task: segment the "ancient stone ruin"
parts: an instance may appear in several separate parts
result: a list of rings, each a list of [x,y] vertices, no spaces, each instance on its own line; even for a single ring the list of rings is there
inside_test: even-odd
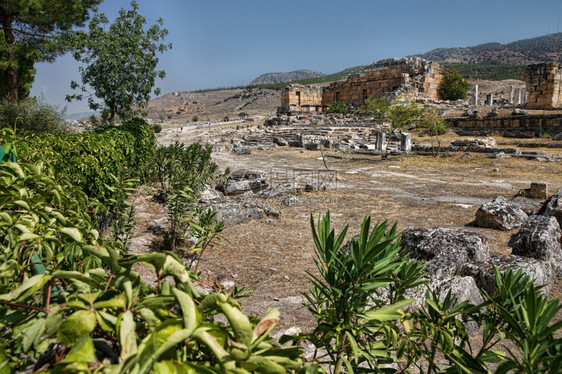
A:
[[[335,82],[326,87],[316,86],[290,85],[282,92],[281,105],[278,109],[278,113],[313,112],[323,112],[332,103],[337,101],[345,103],[351,106],[358,107],[364,104],[365,99],[373,97],[397,97],[405,99],[418,99],[422,98],[436,100],[438,99],[438,88],[442,79],[441,70],[438,63],[428,61],[418,57],[396,59],[389,59],[376,62],[369,66],[360,74],[350,76],[347,80],[340,82]]]
[[[562,103],[561,66],[559,63],[547,63],[528,65],[525,70],[524,78],[529,96],[526,107],[530,109],[547,109],[562,108]]]

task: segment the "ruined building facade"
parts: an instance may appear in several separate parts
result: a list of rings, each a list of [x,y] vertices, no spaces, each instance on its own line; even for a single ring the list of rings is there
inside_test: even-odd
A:
[[[524,78],[529,96],[526,108],[533,109],[550,109],[562,107],[562,64],[552,63],[547,63],[528,65],[525,70]]]
[[[418,57],[397,59],[389,59],[376,62],[366,68],[362,74],[350,76],[347,80],[340,82],[335,82],[326,87],[314,86],[292,85],[285,88],[282,94],[280,111],[287,112],[323,112],[327,106],[336,101],[342,102],[356,107],[362,106],[366,98],[387,96],[409,99],[415,99],[422,98],[438,100],[438,88],[442,78],[441,70],[437,62],[430,62]]]

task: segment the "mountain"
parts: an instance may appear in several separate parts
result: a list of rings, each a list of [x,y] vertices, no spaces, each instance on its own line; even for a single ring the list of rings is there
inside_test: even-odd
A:
[[[521,40],[507,44],[497,43],[493,42],[465,48],[441,48],[435,49],[426,53],[417,55],[426,59],[440,62],[457,63],[495,63],[521,65],[546,62],[562,62],[562,32],[534,38]]]
[[[259,85],[269,84],[273,84],[296,81],[306,80],[324,77],[323,73],[316,72],[309,70],[295,70],[295,71],[283,73],[271,73],[263,74],[258,77],[250,82],[250,86]]]

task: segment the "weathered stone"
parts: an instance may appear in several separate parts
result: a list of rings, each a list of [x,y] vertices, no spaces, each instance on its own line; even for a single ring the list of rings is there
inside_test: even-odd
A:
[[[528,93],[526,108],[539,109],[547,109],[562,107],[562,95],[560,95],[562,76],[562,71],[560,63],[550,62],[546,63],[527,65],[525,70],[524,79]]]
[[[298,183],[295,178],[288,181],[274,186],[268,189],[258,192],[255,196],[259,198],[263,198],[268,199],[275,198],[290,193],[294,193],[298,187]]]
[[[233,148],[232,151],[233,153],[237,154],[246,155],[250,155],[252,152],[252,148],[250,147],[244,147],[240,146],[242,147]]]
[[[489,228],[507,231],[522,225],[528,217],[527,214],[515,206],[509,203],[502,197],[499,196],[491,202],[483,204],[476,213],[476,224],[481,227]]]
[[[554,217],[534,215],[530,217],[521,228],[519,232],[512,237],[509,244],[513,249],[513,254],[526,257],[530,257],[549,262],[558,277],[562,276],[562,249],[560,239],[562,236],[562,232],[558,223]]]
[[[241,223],[256,219],[260,219],[267,216],[279,217],[280,213],[264,205],[239,198],[232,199],[224,199],[220,201],[213,201],[208,204],[208,206],[215,208],[217,212],[217,219],[226,223]]]
[[[556,141],[558,141],[562,140],[562,132],[557,134],[556,134],[552,139]]]
[[[543,182],[532,182],[530,187],[531,191],[531,198],[540,199],[546,199],[548,195],[548,188],[547,183]]]
[[[400,136],[400,150],[407,153],[411,152],[412,146],[412,141],[411,134],[409,133],[402,133]]]
[[[556,218],[560,226],[562,227],[562,189],[559,189],[554,195],[547,199],[537,213],[538,215],[553,216]]]
[[[486,137],[484,138],[467,138],[455,139],[451,141],[451,145],[457,147],[466,147],[471,146],[476,147],[493,148],[497,148],[497,143],[493,137]]]
[[[402,233],[402,246],[405,251],[409,252],[411,257],[426,262],[427,264],[426,268],[431,278],[438,277],[444,277],[456,275],[461,265],[471,260],[485,260],[489,255],[489,249],[487,240],[482,234],[475,232],[444,228],[423,229],[409,228]]]
[[[265,189],[269,186],[269,181],[265,172],[257,171],[240,170],[234,172],[228,176],[226,181],[215,188],[227,195],[241,194],[247,191],[252,191],[256,192]]]
[[[288,195],[290,196],[286,196],[280,203],[286,206],[290,206],[303,203],[294,195]]]
[[[284,139],[279,137],[274,137],[273,139],[273,143],[278,145],[281,146],[288,146],[288,142]]]
[[[463,276],[472,276],[478,286],[492,296],[496,295],[496,286],[494,266],[498,268],[501,275],[505,274],[510,268],[514,273],[520,269],[525,275],[529,275],[534,281],[536,286],[544,286],[543,291],[546,295],[549,295],[552,278],[552,269],[548,262],[532,258],[529,258],[513,255],[507,256],[492,256],[486,261],[473,261],[462,264],[459,274]]]

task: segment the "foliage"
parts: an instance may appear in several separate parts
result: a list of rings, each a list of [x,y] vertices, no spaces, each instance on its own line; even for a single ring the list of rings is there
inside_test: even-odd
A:
[[[317,321],[317,326],[311,333],[300,337],[309,340],[319,349],[325,350],[328,357],[318,363],[326,363],[333,368],[333,373],[350,372],[361,370],[375,371],[382,363],[392,362],[391,349],[396,342],[399,330],[395,322],[402,317],[401,309],[409,305],[413,300],[405,299],[405,290],[423,284],[421,277],[423,265],[399,255],[400,246],[395,225],[389,229],[386,222],[377,224],[371,229],[370,216],[364,219],[359,236],[353,239],[347,247],[341,247],[349,226],[346,226],[338,235],[330,226],[330,212],[320,218],[316,230],[312,216],[311,223],[316,255],[316,264],[319,276],[309,273],[311,284],[310,294],[305,294],[307,307]]]
[[[155,150],[155,137],[150,125],[141,119],[133,119],[118,127],[110,127],[100,132],[88,132],[63,136],[30,134],[24,139],[29,143],[30,151],[22,156],[23,161],[36,162],[42,161],[54,169],[55,176],[59,179],[66,180],[82,189],[89,196],[96,199],[105,204],[113,194],[110,187],[115,183],[115,177],[119,177],[125,166],[129,171],[129,178],[137,179],[142,182],[146,179],[146,172],[154,156]]]
[[[418,126],[422,128],[435,127],[442,131],[446,128],[443,121],[438,121],[438,119],[434,118],[435,110],[428,106],[420,106],[414,101],[401,102],[397,100],[386,97],[377,98],[373,97],[365,100],[364,105],[358,109],[359,113],[373,116],[378,122],[390,122],[393,128],[405,128]],[[435,124],[431,123],[435,120]]]
[[[211,160],[212,147],[208,145],[202,145],[198,143],[194,143],[186,147],[184,144],[176,141],[175,143],[165,147],[158,147],[155,159],[149,172],[151,176],[151,181],[161,188],[166,197],[170,224],[167,241],[169,248],[175,249],[178,242],[182,241],[189,227],[189,212],[193,207],[193,203],[199,192],[204,186],[215,178],[215,174],[218,168],[217,164]]]
[[[217,243],[218,242],[222,241],[221,233],[225,227],[223,222],[218,220],[216,210],[213,208],[205,208],[201,207],[194,210],[193,217],[189,222],[189,234],[197,240],[191,249],[191,260],[189,264],[189,268],[192,268],[194,263],[195,265],[194,272],[197,272],[199,264],[204,253],[207,248],[218,248]]]
[[[439,86],[438,90],[438,94],[441,99],[454,101],[459,100],[465,100],[467,96],[467,92],[471,85],[466,81],[463,78],[459,72],[453,69],[448,69],[443,72],[443,78]]]
[[[5,266],[13,266],[14,275],[21,281],[27,277],[23,276],[37,265],[32,260],[32,255],[37,254],[50,268],[62,270],[84,270],[100,265],[99,258],[90,256],[82,247],[99,245],[99,234],[91,220],[92,215],[103,207],[96,201],[88,198],[79,188],[57,182],[57,178],[40,163],[34,164],[0,163],[0,242],[3,249],[0,255]]]
[[[153,124],[152,127],[155,134],[157,134],[161,132],[163,128],[161,124]]]
[[[204,296],[194,290],[191,274],[177,257],[168,253],[161,253],[122,257],[117,250],[100,241],[87,220],[89,208],[83,203],[88,200],[83,193],[58,184],[48,175],[43,174],[41,165],[6,163],[0,165],[1,191],[0,189],[2,244],[0,275],[0,313],[2,372],[21,371],[142,373],[155,372],[244,373],[270,373],[305,372],[300,350],[297,346],[276,347],[269,335],[280,317],[276,310],[269,310],[261,320],[254,322],[242,313],[237,302],[224,294],[214,293]],[[130,268],[139,262],[155,269],[156,287],[150,287]],[[32,273],[37,263],[31,263],[28,256],[36,252],[50,265],[37,274]],[[96,266],[84,266],[79,271],[67,269],[67,265],[78,259],[82,265],[89,257]],[[72,247],[75,255],[67,256],[68,247]],[[36,192],[31,186],[39,186]],[[170,284],[167,277],[174,278]]]
[[[21,100],[15,103],[5,99],[0,102],[0,128],[13,128],[15,132],[19,134],[26,133],[45,133],[60,134],[68,131],[63,118],[64,112],[60,112],[57,107],[45,103],[41,100],[36,98],[32,98],[25,100]]]
[[[437,157],[441,149],[441,141],[439,136],[447,132],[448,131],[448,127],[447,123],[443,117],[439,113],[437,109],[428,107],[425,111],[421,121],[419,123],[419,127],[424,130],[430,135],[431,141],[431,149],[433,157]]]
[[[243,119],[249,116],[248,113],[244,112],[240,112],[239,114],[239,118]]]
[[[348,105],[342,102],[336,101],[335,101],[328,106],[327,113],[332,113],[347,114],[348,112]]]
[[[58,55],[65,51],[65,46],[61,41],[71,30],[73,26],[82,26],[89,16],[89,9],[99,4],[102,0],[72,0],[58,1],[38,0],[30,1],[4,0],[0,8],[0,72],[2,76],[0,83],[6,82],[6,85],[0,85],[3,89],[6,88],[12,102],[17,102],[20,94],[27,96],[35,71],[33,65],[39,61],[52,61]]]
[[[169,32],[163,27],[163,19],[158,19],[155,25],[145,29],[146,19],[137,12],[139,8],[136,1],[132,1],[130,10],[121,9],[114,23],[108,26],[108,20],[105,14],[96,13],[90,22],[88,32],[82,31],[74,34],[69,43],[73,47],[75,59],[85,65],[80,67],[82,86],[75,82],[70,85],[74,89],[80,89],[81,93],[67,96],[67,100],[83,100],[90,86],[94,92],[86,96],[91,110],[101,110],[102,118],[113,124],[117,117],[127,119],[137,113],[137,108],[143,108],[148,102],[157,77],[162,79],[165,75],[164,70],[156,70],[158,60],[156,53],[161,53],[171,48],[171,44],[160,43]],[[158,95],[160,90],[156,89],[154,93]],[[95,100],[100,99],[101,103]]]
[[[464,79],[469,80],[505,80],[510,79],[523,80],[524,77],[525,65],[516,65],[486,62],[481,63],[440,63],[446,69],[454,69],[459,72]]]
[[[197,122],[199,121],[199,117],[196,115],[195,114],[192,118],[192,122]]]

